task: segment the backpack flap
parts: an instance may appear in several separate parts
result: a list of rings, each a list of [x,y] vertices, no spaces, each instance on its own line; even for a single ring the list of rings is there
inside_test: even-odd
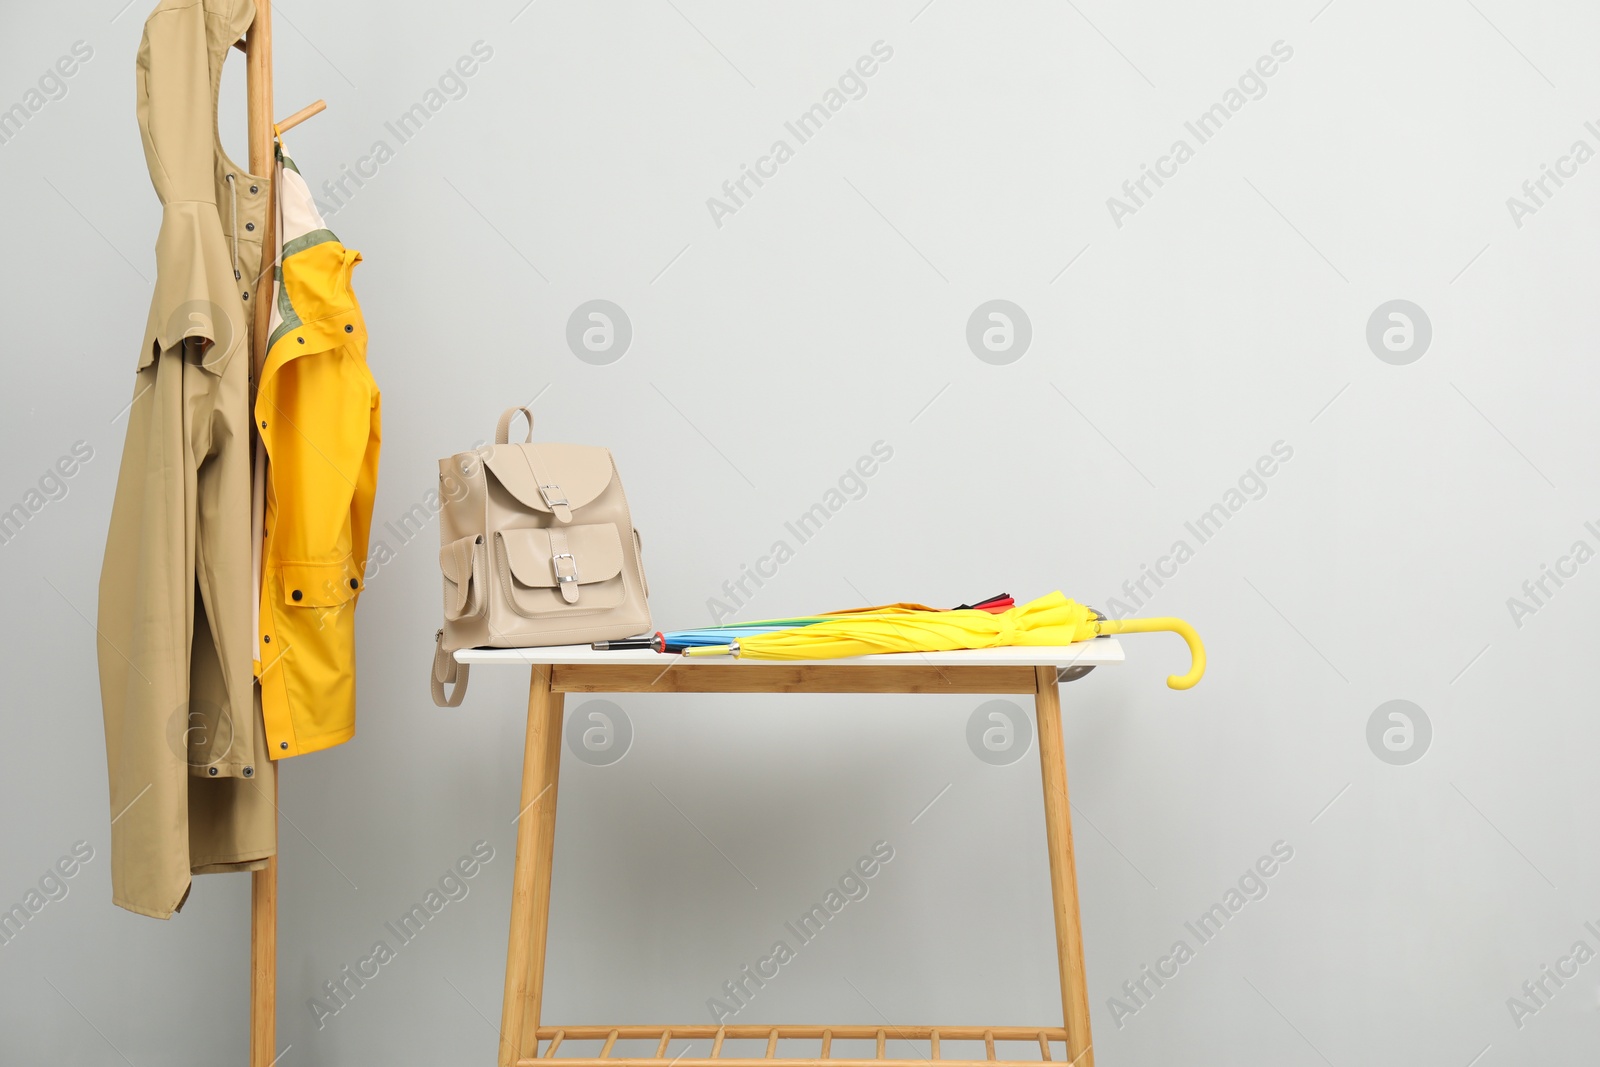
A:
[[[600,447],[555,443],[534,444],[498,444],[485,449],[482,460],[495,485],[507,492],[525,509],[551,514],[557,522],[568,524],[573,521],[572,512],[589,504],[603,493],[614,477],[614,467],[609,451]]]

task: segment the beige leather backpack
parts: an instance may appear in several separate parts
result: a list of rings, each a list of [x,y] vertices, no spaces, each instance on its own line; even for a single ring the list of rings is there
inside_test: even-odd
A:
[[[630,637],[651,630],[640,544],[611,453],[602,447],[532,442],[533,420],[528,408],[510,408],[499,418],[494,443],[440,460],[440,528],[444,626],[438,631],[431,680],[434,701],[440,707],[457,707],[465,696],[469,667],[457,664],[452,653],[459,648],[564,645]],[[527,442],[508,444],[509,427],[519,410],[528,420]],[[454,683],[447,698],[444,685]]]

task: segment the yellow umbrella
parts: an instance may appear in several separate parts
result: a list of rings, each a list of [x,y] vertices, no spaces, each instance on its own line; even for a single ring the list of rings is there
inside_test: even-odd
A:
[[[755,659],[786,660],[826,659],[895,652],[936,651],[1014,646],[1062,646],[1103,635],[1165,631],[1180,634],[1188,646],[1193,660],[1188,674],[1168,676],[1169,688],[1190,689],[1203,675],[1206,663],[1204,648],[1192,626],[1179,618],[1109,620],[1057,591],[997,614],[975,609],[936,611],[916,605],[897,605],[859,611],[801,627],[743,637],[726,645],[697,647],[685,651],[688,656],[733,655]]]

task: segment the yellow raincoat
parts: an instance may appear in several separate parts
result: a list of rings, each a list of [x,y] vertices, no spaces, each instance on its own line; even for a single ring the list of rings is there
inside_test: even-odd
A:
[[[280,252],[267,355],[258,387],[254,418],[267,455],[262,578],[256,672],[261,684],[264,723],[270,757],[276,759],[324,749],[348,740],[355,732],[355,605],[364,581],[380,444],[380,395],[366,363],[367,332],[349,278],[361,254],[342,245],[317,212],[309,189],[280,145],[278,177]]]

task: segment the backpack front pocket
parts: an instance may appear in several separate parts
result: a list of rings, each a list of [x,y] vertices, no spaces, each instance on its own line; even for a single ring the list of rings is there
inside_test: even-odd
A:
[[[508,607],[518,615],[532,619],[557,614],[583,615],[609,610],[622,603],[626,593],[621,540],[616,525],[605,523],[553,528],[526,528],[495,531],[495,566]]]

